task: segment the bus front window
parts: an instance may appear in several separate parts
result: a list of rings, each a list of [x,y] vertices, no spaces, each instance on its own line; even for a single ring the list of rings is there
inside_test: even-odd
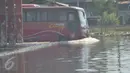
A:
[[[85,12],[81,11],[79,11],[79,17],[81,25],[81,27],[88,27],[88,23],[86,22],[87,20],[86,21],[86,16]]]
[[[82,29],[81,33],[83,37],[88,37],[89,35],[89,28],[88,23],[86,17],[86,15],[84,11],[79,11],[79,16],[81,28],[81,31]]]
[[[69,13],[68,17],[68,21],[74,21],[75,19],[75,17],[73,13]]]

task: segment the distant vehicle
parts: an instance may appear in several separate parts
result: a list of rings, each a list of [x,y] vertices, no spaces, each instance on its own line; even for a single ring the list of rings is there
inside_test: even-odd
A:
[[[89,25],[92,26],[98,26],[100,18],[102,17],[98,16],[90,16],[92,17],[88,17],[87,20]]]
[[[28,42],[35,41],[56,41],[73,40],[80,39],[88,36],[88,23],[86,21],[86,14],[83,8],[70,6],[45,6],[34,4],[24,4],[22,5],[23,9],[23,18],[24,24],[23,22],[24,41],[30,41]]]

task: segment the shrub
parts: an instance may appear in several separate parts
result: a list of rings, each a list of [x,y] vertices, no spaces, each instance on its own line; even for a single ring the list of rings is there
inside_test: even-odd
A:
[[[101,18],[102,24],[109,25],[118,25],[120,23],[118,18],[115,13],[111,13],[109,14],[108,12],[104,12]]]

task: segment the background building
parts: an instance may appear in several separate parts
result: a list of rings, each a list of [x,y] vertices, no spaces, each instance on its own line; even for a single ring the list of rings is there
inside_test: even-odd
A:
[[[121,1],[121,3],[120,1],[118,5],[119,7],[119,12],[118,12],[120,19],[120,23],[124,25],[130,25],[130,1]]]

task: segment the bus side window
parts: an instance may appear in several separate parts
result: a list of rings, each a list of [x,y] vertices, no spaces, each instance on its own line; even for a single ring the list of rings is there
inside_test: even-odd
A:
[[[69,13],[68,16],[68,21],[75,21],[75,14],[73,13]]]
[[[47,16],[48,19],[46,20],[53,22],[60,20],[59,19],[59,13],[55,11],[48,11]]]
[[[37,12],[37,21],[41,21],[41,14],[40,13],[42,12]]]
[[[62,10],[59,14],[59,21],[67,21],[67,16],[65,11],[63,12]]]
[[[43,21],[47,21],[47,12],[45,12],[41,11],[40,14],[40,20]]]
[[[28,13],[27,11],[27,19],[28,23],[30,21],[34,22],[32,21],[37,21],[37,12],[33,11],[29,11]]]
[[[26,22],[26,17],[27,19],[26,13],[27,12],[23,12],[23,22]]]

